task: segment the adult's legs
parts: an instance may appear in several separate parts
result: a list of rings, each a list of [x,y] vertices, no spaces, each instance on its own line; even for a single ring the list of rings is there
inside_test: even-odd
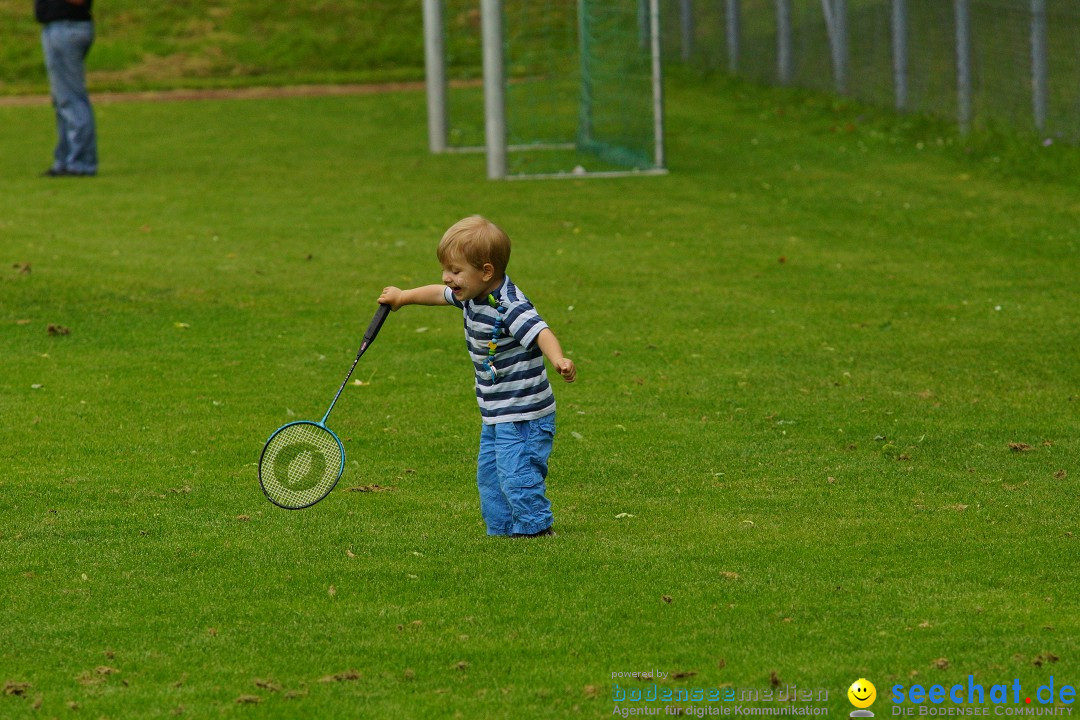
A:
[[[96,174],[98,167],[97,145],[95,120],[85,83],[85,58],[93,42],[94,36],[93,23],[86,21],[56,21],[45,25],[42,32],[42,40],[52,99],[56,115],[58,139],[51,170],[79,174]]]

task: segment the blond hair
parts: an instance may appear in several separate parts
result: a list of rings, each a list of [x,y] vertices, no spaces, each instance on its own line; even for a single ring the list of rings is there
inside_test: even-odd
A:
[[[482,269],[485,263],[491,263],[499,277],[504,274],[510,258],[510,240],[506,233],[494,223],[479,215],[473,215],[457,222],[445,232],[437,248],[437,257],[441,264],[445,266],[455,259],[462,259],[477,269]]]

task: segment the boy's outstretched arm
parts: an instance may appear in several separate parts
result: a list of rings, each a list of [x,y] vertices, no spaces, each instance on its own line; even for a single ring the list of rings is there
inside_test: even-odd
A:
[[[423,305],[436,306],[448,304],[444,295],[444,285],[434,284],[405,290],[392,286],[384,288],[378,299],[378,303],[389,305],[395,311],[406,305]]]
[[[576,378],[576,368],[572,360],[565,356],[557,338],[549,328],[544,328],[538,335],[536,341],[544,355],[566,382],[573,382]]]

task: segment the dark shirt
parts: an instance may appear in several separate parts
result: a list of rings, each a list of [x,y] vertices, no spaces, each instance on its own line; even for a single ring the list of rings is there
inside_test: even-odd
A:
[[[77,5],[71,3],[66,0],[35,0],[35,17],[39,23],[47,23],[59,20],[71,20],[86,21],[91,20],[91,8],[93,0],[84,0],[83,4]]]

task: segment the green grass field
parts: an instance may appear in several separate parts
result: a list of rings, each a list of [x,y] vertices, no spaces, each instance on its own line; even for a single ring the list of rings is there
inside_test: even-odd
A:
[[[481,156],[431,156],[426,152],[422,94],[193,102],[99,103],[102,173],[96,180],[42,179],[53,137],[49,107],[0,107],[0,463],[0,718],[602,717],[614,712],[612,673],[660,669],[669,688],[826,689],[832,718],[850,712],[845,689],[860,676],[878,685],[877,715],[889,715],[891,685],[975,682],[1074,685],[1080,677],[1077,562],[1080,388],[1080,230],[1076,148],[1011,149],[987,138],[962,144],[931,124],[898,121],[830,100],[683,77],[668,84],[670,177],[624,180],[487,183]],[[473,479],[479,421],[456,311],[408,307],[390,318],[330,418],[349,454],[340,487],[315,508],[278,511],[261,496],[255,468],[265,437],[289,419],[320,418],[347,369],[383,285],[438,282],[434,247],[445,226],[475,211],[497,220],[515,240],[510,276],[528,292],[580,367],[577,384],[556,384],[560,425],[548,483],[559,537],[525,542],[485,537]]]

